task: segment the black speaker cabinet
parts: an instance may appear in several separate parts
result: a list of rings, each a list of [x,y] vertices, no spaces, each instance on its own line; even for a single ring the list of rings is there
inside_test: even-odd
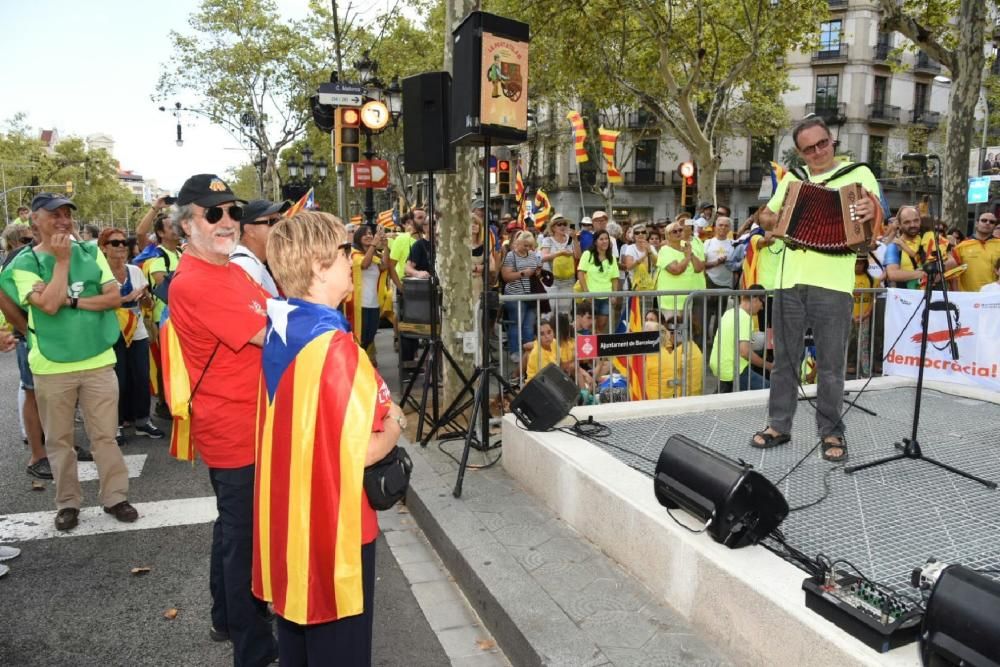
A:
[[[449,126],[451,118],[451,94],[452,80],[449,72],[428,72],[404,79],[402,83],[403,113],[404,165],[406,173],[443,172],[455,172],[455,152],[449,138]]]
[[[510,409],[530,431],[544,431],[551,428],[569,414],[572,407],[576,405],[579,394],[579,390],[575,382],[557,364],[549,364],[538,373],[531,381],[527,383],[511,403]]]
[[[493,146],[518,144],[527,140],[527,104],[529,25],[520,21],[476,11],[470,13],[453,32],[454,45],[453,60],[453,95],[451,133],[452,143],[458,145],[484,145],[488,139]]]
[[[664,506],[671,509],[682,508],[707,524],[707,531],[714,540],[730,548],[738,548],[757,543],[781,523],[788,514],[789,507],[781,492],[767,479],[744,462],[734,460],[707,448],[681,434],[670,437],[661,452],[655,469],[654,490],[657,500]]]
[[[434,315],[432,311],[432,295],[433,285],[431,280],[425,279],[406,278],[402,280],[403,288],[402,310],[398,315],[398,327],[400,335],[408,337],[425,338],[431,335],[431,326]]]

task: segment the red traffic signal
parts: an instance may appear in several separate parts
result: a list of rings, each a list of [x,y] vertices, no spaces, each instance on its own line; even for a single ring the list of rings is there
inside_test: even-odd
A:
[[[694,176],[688,176],[686,177],[685,178],[685,184],[689,187],[690,187],[694,186],[695,182],[695,180]]]
[[[509,160],[499,160],[497,164],[498,182],[498,194],[503,195],[509,195],[511,192],[511,171],[510,173],[511,164]]]

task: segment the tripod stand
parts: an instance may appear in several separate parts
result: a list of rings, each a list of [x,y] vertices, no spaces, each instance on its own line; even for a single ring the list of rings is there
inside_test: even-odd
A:
[[[939,249],[936,249],[936,259],[924,265],[923,269],[927,275],[927,281],[923,298],[922,332],[915,402],[910,436],[894,444],[902,453],[858,465],[849,466],[844,469],[847,474],[904,459],[920,460],[938,467],[992,489],[997,489],[997,483],[976,476],[931,458],[924,456],[918,438],[918,434],[925,363],[927,352],[930,315],[931,311],[944,311],[948,327],[950,351],[953,361],[959,358],[952,319],[953,311],[957,322],[959,315],[957,306],[949,302],[943,264]],[[933,301],[933,289],[935,284],[934,275],[941,276],[940,284],[942,295],[942,301]]]

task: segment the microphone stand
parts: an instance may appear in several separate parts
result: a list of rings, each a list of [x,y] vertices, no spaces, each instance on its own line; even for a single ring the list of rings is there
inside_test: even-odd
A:
[[[924,265],[923,270],[928,274],[923,298],[924,308],[922,314],[922,334],[914,410],[910,437],[904,437],[901,442],[896,442],[895,446],[902,453],[862,464],[845,467],[845,473],[849,474],[902,459],[920,460],[938,467],[992,489],[997,489],[997,483],[976,476],[949,465],[923,455],[918,435],[924,372],[928,343],[929,321],[931,311],[945,311],[949,335],[949,349],[953,360],[958,360],[959,356],[952,316],[954,312],[956,321],[960,315],[957,306],[949,301],[943,261],[941,255],[939,246],[936,242],[934,259]],[[935,276],[939,277],[942,296],[942,301],[932,301],[935,282]]]

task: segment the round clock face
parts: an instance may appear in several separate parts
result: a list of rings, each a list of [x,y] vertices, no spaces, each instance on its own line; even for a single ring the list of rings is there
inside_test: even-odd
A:
[[[386,105],[382,101],[368,101],[361,109],[361,122],[367,127],[372,130],[379,130],[384,128],[388,123],[390,119],[389,111]]]

